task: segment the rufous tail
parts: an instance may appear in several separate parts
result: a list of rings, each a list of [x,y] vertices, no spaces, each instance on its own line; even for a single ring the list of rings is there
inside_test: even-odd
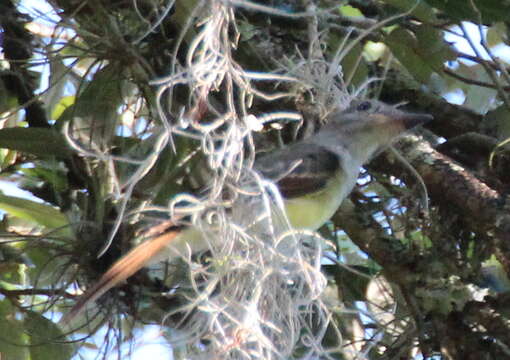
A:
[[[158,232],[159,234],[163,225],[169,230],[160,235],[143,242],[134,248],[112,265],[106,273],[90,288],[80,297],[69,313],[64,316],[60,322],[62,324],[67,324],[73,319],[84,311],[87,306],[113,287],[121,283],[134,274],[146,265],[169,245],[182,231],[182,227],[173,226],[169,226],[169,221],[153,228],[148,235]]]

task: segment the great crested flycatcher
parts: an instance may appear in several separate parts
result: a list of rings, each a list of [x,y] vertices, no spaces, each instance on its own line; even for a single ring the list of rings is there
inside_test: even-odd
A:
[[[315,230],[325,223],[334,213],[355,185],[361,166],[370,159],[373,155],[387,146],[399,135],[407,130],[431,120],[432,116],[425,114],[408,113],[375,100],[369,101],[354,101],[348,109],[330,114],[325,125],[314,135],[258,158],[255,162],[254,168],[262,176],[273,181],[277,186],[283,198],[285,210],[291,225],[297,229]],[[126,279],[150,262],[166,249],[170,248],[174,254],[185,253],[188,246],[193,251],[204,250],[206,242],[191,228],[165,226],[164,231],[137,246],[115,263],[101,278],[97,283],[83,294],[70,312],[63,319],[64,324],[75,317],[91,302],[113,287]]]

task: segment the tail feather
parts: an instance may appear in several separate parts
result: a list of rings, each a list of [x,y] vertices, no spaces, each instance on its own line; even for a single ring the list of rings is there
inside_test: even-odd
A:
[[[63,324],[68,324],[73,319],[84,311],[87,306],[113,287],[124,281],[152,261],[152,259],[157,258],[157,254],[163,251],[175,238],[181,234],[183,228],[177,227],[173,227],[172,229],[162,234],[144,242],[134,248],[112,265],[108,271],[100,278],[98,282],[84,293],[73,307],[70,312],[65,315],[60,322]]]

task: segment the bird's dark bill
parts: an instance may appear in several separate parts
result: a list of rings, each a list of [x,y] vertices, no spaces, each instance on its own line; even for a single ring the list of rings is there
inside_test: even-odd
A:
[[[404,113],[402,117],[402,120],[406,129],[410,129],[430,121],[433,119],[432,115],[427,114],[409,113]]]

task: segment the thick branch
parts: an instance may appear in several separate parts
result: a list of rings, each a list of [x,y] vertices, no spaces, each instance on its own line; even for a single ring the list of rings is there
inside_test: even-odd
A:
[[[342,228],[356,245],[384,268],[398,266],[402,264],[401,259],[396,255],[404,250],[400,241],[389,236],[381,226],[368,214],[364,214],[357,209],[351,201],[345,200],[332,219],[335,224],[339,224]]]
[[[402,139],[401,151],[416,169],[426,184],[434,201],[449,206],[453,205],[455,210],[459,212],[464,217],[464,221],[471,231],[493,235],[497,245],[501,251],[499,260],[504,264],[507,273],[510,269],[510,216],[504,208],[504,198],[496,191],[475,177],[469,172],[449,158],[433,149],[428,142],[423,141],[414,135]]]

